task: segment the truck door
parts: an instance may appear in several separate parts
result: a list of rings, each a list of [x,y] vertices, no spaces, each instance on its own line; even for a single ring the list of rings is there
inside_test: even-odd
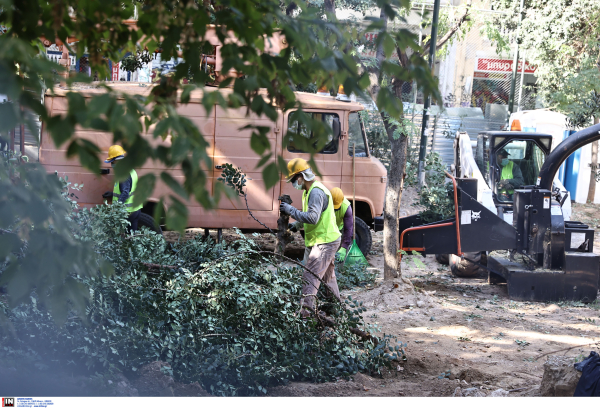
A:
[[[343,111],[333,111],[313,109],[306,109],[305,111],[312,114],[314,119],[322,120],[338,133],[329,137],[328,142],[320,152],[314,155],[314,158],[321,176],[316,178],[320,181],[329,189],[340,186],[342,170],[342,154],[340,140],[340,136],[341,132],[345,131]],[[300,157],[306,160],[310,160],[310,154],[301,150],[294,142],[293,137],[287,147],[283,146],[283,157],[287,164],[291,159]],[[292,183],[286,183],[285,178],[281,181],[281,188],[282,194],[289,194],[293,201],[293,205],[300,210],[302,206],[301,202],[302,192],[293,188]],[[286,113],[284,124],[286,131],[293,132],[308,138],[312,136],[296,121],[289,121],[292,111]],[[284,173],[284,178],[288,175]]]
[[[247,118],[245,108],[225,110],[216,105],[215,147],[214,154],[214,183],[222,183],[217,179],[221,176],[223,164],[228,163],[240,168],[247,176],[246,190],[249,208],[254,211],[273,211],[275,202],[280,187],[276,186],[267,191],[262,176],[262,168],[257,170],[256,166],[260,160],[261,156],[254,152],[250,146],[252,130],[240,128],[250,124],[269,128],[267,135],[273,152],[278,152],[280,148],[277,135],[281,130],[281,123],[283,119],[280,115],[276,124],[265,116],[258,116],[253,113]],[[230,199],[223,195],[220,200],[217,208],[224,210],[246,210],[246,205],[244,199]]]
[[[370,160],[369,155],[368,146],[365,140],[363,131],[358,112],[350,112],[348,122],[349,127],[348,132],[348,137],[345,138],[342,146],[343,160],[342,171],[344,176],[341,184],[341,188],[344,193],[345,197],[352,201],[353,184],[352,181],[352,163],[353,145],[355,145],[356,159],[355,165],[356,167],[356,197],[369,198],[372,184],[382,184],[380,172],[373,167],[377,166]]]

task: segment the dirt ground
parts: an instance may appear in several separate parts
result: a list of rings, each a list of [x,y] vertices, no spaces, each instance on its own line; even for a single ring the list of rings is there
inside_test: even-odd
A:
[[[393,371],[386,373],[380,378],[357,374],[352,381],[339,380],[333,383],[316,384],[308,383],[295,383],[269,390],[272,396],[452,396],[458,386],[463,390],[476,388],[479,396],[489,395],[499,389],[509,391],[508,396],[537,396],[543,373],[544,354],[575,346],[581,346],[557,354],[582,358],[598,348],[588,344],[600,341],[600,303],[586,304],[569,302],[551,303],[516,302],[508,299],[505,285],[488,285],[486,271],[473,278],[458,278],[451,275],[448,266],[438,264],[432,255],[420,257],[421,265],[410,258],[402,261],[402,273],[414,286],[415,291],[405,290],[405,286],[383,281],[382,232],[373,233],[373,248],[368,257],[370,268],[380,274],[374,286],[342,292],[342,296],[362,301],[367,310],[363,315],[366,322],[379,325],[382,333],[395,335],[405,345],[407,360]],[[574,219],[587,223],[594,228],[600,223],[600,207],[596,205],[578,205],[573,206]],[[402,208],[404,216],[414,214],[419,210],[409,204],[417,195],[411,189],[404,197]],[[302,238],[298,236],[289,255],[300,256],[303,246]],[[275,240],[266,234],[257,238],[265,247],[273,247]],[[235,231],[224,231],[224,240],[235,239]],[[600,253],[600,244],[596,245],[595,252]],[[190,235],[199,231],[190,231]]]

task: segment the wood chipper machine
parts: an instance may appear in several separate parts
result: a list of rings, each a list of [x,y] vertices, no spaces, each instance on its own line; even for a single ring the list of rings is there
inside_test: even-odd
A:
[[[551,136],[512,132],[484,132],[485,145],[483,150],[488,160],[477,164],[494,187],[493,196],[496,206],[491,206],[477,200],[480,177],[459,177],[446,173],[453,185],[454,214],[452,218],[424,225],[418,215],[400,219],[400,249],[407,251],[415,250],[424,254],[452,254],[487,271],[489,284],[507,283],[509,299],[525,301],[556,301],[567,300],[589,302],[596,300],[599,285],[600,256],[593,253],[594,230],[580,222],[565,220],[562,209],[568,197],[564,191],[553,186],[553,180],[562,163],[579,148],[600,138],[600,125],[595,125],[571,135],[550,152]],[[524,184],[516,188],[500,181],[506,177],[521,178]],[[465,257],[465,254],[486,253],[487,262],[480,257]],[[512,219],[509,224],[503,215],[507,209],[512,210]],[[512,168],[509,176],[502,170],[507,166]],[[500,160],[508,159],[501,168]]]

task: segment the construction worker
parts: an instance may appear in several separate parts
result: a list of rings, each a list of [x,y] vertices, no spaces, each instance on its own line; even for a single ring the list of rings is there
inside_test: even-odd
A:
[[[103,198],[107,199],[113,197],[118,197],[118,201],[125,204],[129,213],[128,219],[131,225],[130,230],[134,232],[138,230],[138,221],[143,205],[141,204],[136,207],[133,207],[133,198],[137,185],[138,177],[135,170],[131,170],[129,177],[124,181],[114,184],[114,188],[112,192],[108,191],[103,194]],[[126,153],[122,147],[118,145],[112,145],[109,149],[107,158],[104,163],[110,163],[113,168],[114,168],[116,161],[124,158]]]
[[[518,165],[508,159],[509,153],[504,149],[500,149],[496,155],[497,163],[501,170],[499,180],[500,180],[497,184],[497,193],[499,201],[512,201],[513,199],[514,189],[524,186],[524,179],[521,170]]]
[[[336,254],[336,258],[339,262],[345,260],[348,249],[352,241],[353,231],[353,212],[349,200],[346,199],[341,189],[337,187],[331,190],[335,213],[336,223],[337,226],[342,235],[340,248]]]
[[[327,284],[334,296],[340,297],[334,269],[334,260],[341,241],[339,230],[336,223],[333,200],[330,191],[321,183],[315,180],[315,176],[305,159],[297,158],[290,160],[287,166],[288,174],[287,183],[292,182],[295,189],[303,190],[301,211],[286,203],[281,203],[280,212],[295,219],[296,223],[290,225],[290,230],[297,230],[302,224],[305,232],[305,245],[304,262],[307,268]],[[309,310],[303,307],[301,312],[304,318],[310,314],[310,308],[314,311],[315,299],[320,283],[319,279],[305,270],[303,277],[303,284],[301,305],[308,306]]]

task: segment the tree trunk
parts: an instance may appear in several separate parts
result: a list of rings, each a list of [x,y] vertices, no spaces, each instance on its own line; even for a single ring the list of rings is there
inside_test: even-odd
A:
[[[383,246],[384,264],[384,280],[389,280],[401,277],[401,273],[400,264],[398,258],[398,217],[403,181],[403,176],[406,160],[406,151],[407,143],[404,135],[395,139],[394,135],[396,128],[394,124],[389,122],[386,114],[381,111],[381,116],[383,120],[387,135],[390,142],[392,155],[387,178],[387,184],[385,200],[384,223],[384,228],[383,232],[384,238]],[[380,67],[385,59],[385,54],[382,46],[379,46],[376,53],[376,57]],[[388,19],[383,8],[381,8],[380,17],[383,22],[382,32],[386,31]],[[377,79],[377,84],[372,87],[371,93],[376,94],[380,88],[383,77],[380,72]]]
[[[391,147],[391,158],[390,167],[388,171],[388,181],[385,199],[384,226],[384,240],[383,244],[384,260],[384,280],[388,280],[401,277],[401,267],[398,254],[399,242],[399,218],[398,218],[403,186],[403,178],[406,161],[407,144],[408,138],[403,133],[399,138],[394,138],[394,134],[396,130],[396,126],[391,124],[387,121],[384,113],[381,113]]]
[[[590,179],[587,199],[586,202],[593,203],[594,201],[596,189],[596,173],[598,170],[598,141],[594,141],[591,146],[592,152],[591,158]],[[600,119],[600,118],[594,118],[594,124],[598,124]]]
[[[327,13],[331,13],[335,15],[335,0],[324,0],[324,8]]]
[[[381,113],[391,148],[391,161],[388,173],[388,183],[386,191],[384,219],[384,241],[383,245],[384,261],[384,281],[396,278],[402,278],[401,267],[398,257],[399,241],[399,211],[402,194],[404,173],[406,166],[408,139],[407,134],[400,134],[396,139],[393,134],[397,133],[397,126],[387,121],[386,114]],[[467,19],[472,1],[468,0],[465,12],[448,32],[435,46],[439,48],[453,36]],[[370,93],[374,100],[378,100],[376,96],[381,86],[383,76],[380,69],[376,83],[372,78]],[[401,67],[408,69],[410,64],[406,51],[397,47],[398,61]],[[404,81],[398,78],[393,78],[393,89],[396,97],[402,99],[402,86]],[[380,68],[385,59],[385,54],[381,45],[376,51],[376,58]],[[383,23],[381,32],[386,32],[388,20],[383,7],[379,15]]]

